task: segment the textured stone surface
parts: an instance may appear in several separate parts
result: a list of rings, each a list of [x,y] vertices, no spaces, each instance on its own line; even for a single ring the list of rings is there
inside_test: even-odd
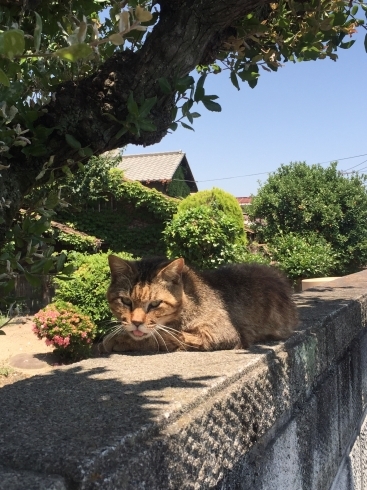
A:
[[[0,466],[0,488],[3,489],[32,490],[66,490],[68,488],[64,479],[55,475],[42,475],[31,472],[10,470]]]
[[[85,489],[158,489],[274,490],[328,490],[335,479],[340,465],[345,463],[338,473],[341,481],[351,482],[364,450],[364,432],[359,434],[359,424],[366,401],[367,379],[366,339],[367,271],[334,282],[333,286],[305,292],[297,296],[302,320],[299,331],[286,342],[255,346],[249,351],[242,350],[207,353],[182,352],[147,356],[114,354],[108,357],[92,359],[6,386],[0,390],[0,462],[10,472],[35,472],[36,476],[56,474],[68,490]],[[359,446],[351,456],[345,455],[354,433],[359,437]],[[0,474],[0,489],[14,490],[22,487],[9,484],[4,488]],[[361,468],[359,481],[363,482],[364,472]]]

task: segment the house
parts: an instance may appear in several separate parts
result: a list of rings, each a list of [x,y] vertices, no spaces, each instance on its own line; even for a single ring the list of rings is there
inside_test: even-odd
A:
[[[124,172],[124,177],[130,180],[138,181],[147,187],[154,188],[163,193],[175,197],[185,197],[191,193],[198,192],[198,188],[191,170],[185,152],[179,151],[130,155],[122,155],[118,168]]]

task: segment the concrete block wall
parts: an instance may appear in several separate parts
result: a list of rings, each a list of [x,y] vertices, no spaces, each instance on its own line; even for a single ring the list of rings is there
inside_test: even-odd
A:
[[[367,477],[364,473],[367,434],[363,420],[367,405],[367,271],[335,281],[332,287],[323,287],[301,293],[297,298],[302,321],[298,332],[285,342],[258,345],[249,350],[223,351],[208,353],[184,352],[141,356],[115,354],[85,361],[3,387],[0,391],[0,490],[47,490],[138,489],[297,490],[334,490],[367,489]]]

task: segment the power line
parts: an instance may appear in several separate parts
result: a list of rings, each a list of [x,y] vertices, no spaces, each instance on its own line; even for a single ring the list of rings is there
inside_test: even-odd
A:
[[[354,172],[349,172],[350,170],[355,168],[365,163],[366,161],[367,163],[367,160],[365,160],[360,163],[354,166],[349,168],[342,172],[343,173],[352,173]],[[364,169],[360,169],[356,172],[359,172]]]
[[[218,178],[213,179],[199,180],[174,179],[172,179],[172,181],[183,182],[195,183],[199,183],[215,181],[227,180],[239,178],[243,178],[252,176],[256,176],[273,173],[272,172],[274,171],[270,171],[268,172],[256,173],[252,174],[248,174],[235,176]],[[336,159],[334,159],[322,162],[317,163],[318,165],[322,165],[328,163],[330,163],[336,161],[341,161],[345,160],[352,159],[364,156],[367,156],[367,152],[366,154],[356,155],[357,156],[352,156]],[[366,162],[367,160],[345,171],[343,171],[343,173],[347,173],[347,171],[360,165]],[[364,169],[359,170],[360,171]]]

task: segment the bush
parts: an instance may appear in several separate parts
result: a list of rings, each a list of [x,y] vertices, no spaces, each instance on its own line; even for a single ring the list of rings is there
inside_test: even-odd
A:
[[[246,236],[244,230],[243,216],[241,208],[239,204],[234,196],[218,188],[212,188],[214,189],[201,191],[190,195],[178,204],[178,214],[201,206],[213,207],[224,213],[228,217],[232,219],[237,229],[238,235],[235,240],[246,244]]]
[[[188,263],[200,268],[213,268],[226,263],[235,261],[237,248],[235,243],[238,236],[238,230],[237,223],[223,212],[217,209],[207,206],[201,206],[179,212],[167,226],[163,234],[167,245],[167,253],[169,258],[182,257],[186,259]]]
[[[273,239],[269,246],[269,248],[274,260],[278,263],[278,267],[284,271],[290,279],[320,277],[329,275],[335,269],[337,262],[337,255],[333,251],[331,246],[324,238],[311,234],[302,236],[290,233],[285,235],[279,235]]]
[[[54,352],[64,359],[68,360],[77,361],[89,357],[91,353],[91,345],[96,333],[96,326],[88,316],[83,314],[80,309],[70,303],[59,301],[47,306],[38,312],[34,317],[34,323],[33,330],[39,339],[46,338],[46,345],[52,345],[55,347]]]
[[[335,265],[334,273],[341,275],[354,272],[367,264],[367,193],[364,186],[367,177],[354,174],[346,176],[338,171],[335,163],[326,168],[316,165],[308,166],[304,161],[287,165],[283,165],[274,173],[270,175],[268,179],[260,188],[249,209],[249,214],[252,220],[257,222],[258,232],[262,240],[271,243],[275,236],[293,234],[304,236],[314,232],[326,240],[338,256],[338,261]]]
[[[108,255],[112,252],[89,255],[75,252],[68,255],[69,262],[76,268],[69,281],[60,280],[56,278],[55,281],[57,286],[55,299],[69,302],[76,306],[85,314],[90,316],[97,326],[97,335],[104,335],[108,329],[108,322],[112,317],[106,298],[106,293],[110,280],[110,271],[108,263]],[[123,253],[118,253],[117,255],[124,259],[131,260],[132,258],[129,254]]]

